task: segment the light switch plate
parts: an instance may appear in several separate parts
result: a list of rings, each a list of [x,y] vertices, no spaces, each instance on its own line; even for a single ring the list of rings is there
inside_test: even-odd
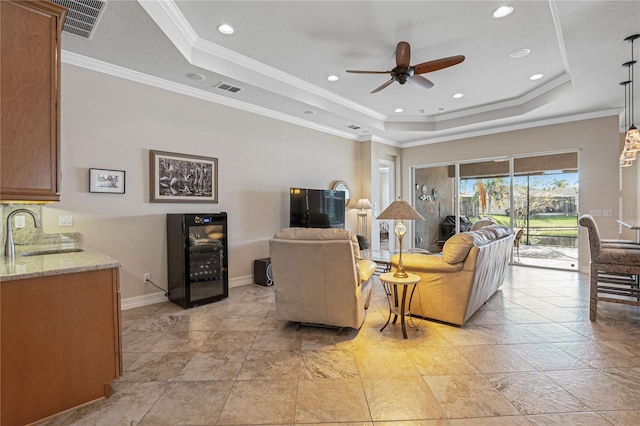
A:
[[[59,215],[58,220],[58,225],[61,227],[69,227],[73,226],[73,216],[69,215]]]

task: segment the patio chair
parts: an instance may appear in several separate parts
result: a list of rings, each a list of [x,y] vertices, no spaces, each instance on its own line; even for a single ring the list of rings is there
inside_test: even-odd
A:
[[[521,238],[523,233],[523,229],[519,229],[516,234],[515,236],[514,243],[514,248],[515,248],[518,260],[519,262],[520,260],[519,252],[520,240]]]

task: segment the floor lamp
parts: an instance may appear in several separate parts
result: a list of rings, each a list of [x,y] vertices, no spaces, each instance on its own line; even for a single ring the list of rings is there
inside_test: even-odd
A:
[[[357,221],[358,228],[357,233],[368,239],[367,214],[367,210],[371,210],[372,206],[370,202],[367,198],[362,198],[357,201],[355,208],[358,209],[358,223]]]
[[[424,220],[424,217],[418,212],[408,203],[399,198],[389,205],[377,218],[378,220],[382,219],[389,220],[397,220],[397,222],[394,230],[399,240],[399,260],[397,269],[393,277],[402,278],[407,278],[408,274],[405,272],[402,260],[402,241],[403,237],[406,232],[406,227],[402,221],[405,220]]]

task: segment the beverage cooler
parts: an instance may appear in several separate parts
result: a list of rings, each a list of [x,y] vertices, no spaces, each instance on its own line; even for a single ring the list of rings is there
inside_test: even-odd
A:
[[[217,301],[228,297],[228,259],[227,236],[227,216],[226,212],[206,214],[167,214],[167,248],[168,284],[169,300],[185,308],[189,308]]]

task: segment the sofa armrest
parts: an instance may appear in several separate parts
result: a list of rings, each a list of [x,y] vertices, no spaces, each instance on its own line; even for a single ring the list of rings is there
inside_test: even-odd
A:
[[[362,259],[357,261],[356,265],[359,276],[359,283],[368,281],[376,270],[376,266],[375,262],[368,260]]]
[[[445,262],[443,256],[439,254],[432,255],[418,254],[407,254],[403,253],[403,266],[412,272],[429,272],[433,273],[446,272],[457,272],[461,270],[463,265],[463,262],[452,264]],[[395,254],[391,260],[392,265],[397,267],[399,259],[399,254]]]

